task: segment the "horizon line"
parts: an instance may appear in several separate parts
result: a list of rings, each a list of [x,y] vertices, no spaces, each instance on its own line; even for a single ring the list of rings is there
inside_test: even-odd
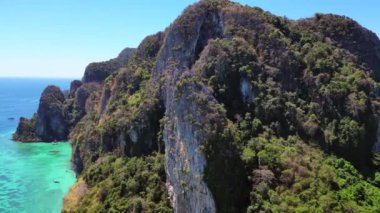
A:
[[[4,79],[8,78],[9,80],[9,78],[16,79],[65,79],[80,80],[83,78],[81,77],[77,77],[61,76],[0,76],[0,78]]]

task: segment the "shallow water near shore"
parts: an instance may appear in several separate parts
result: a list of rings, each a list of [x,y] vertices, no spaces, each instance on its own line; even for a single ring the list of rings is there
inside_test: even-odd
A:
[[[60,212],[62,205],[62,199],[68,191],[70,187],[75,181],[75,175],[70,166],[71,146],[69,142],[57,143],[20,143],[10,140],[13,132],[15,131],[20,116],[31,117],[37,109],[40,95],[42,91],[47,85],[52,84],[58,85],[63,89],[67,89],[69,85],[70,80],[39,79],[0,79],[0,212],[36,212],[40,213],[49,212]]]

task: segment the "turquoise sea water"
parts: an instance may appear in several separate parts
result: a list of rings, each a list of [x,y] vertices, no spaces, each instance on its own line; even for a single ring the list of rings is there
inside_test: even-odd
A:
[[[70,187],[75,181],[75,174],[70,168],[70,163],[71,147],[69,143],[59,143],[55,144],[47,143],[35,143],[27,144],[14,142],[10,140],[12,134],[15,130],[20,116],[29,117],[37,110],[40,94],[45,87],[50,84],[58,85],[63,89],[68,89],[70,80],[38,79],[0,79],[0,212],[30,212],[34,213],[55,212],[60,212],[63,197],[68,191]]]

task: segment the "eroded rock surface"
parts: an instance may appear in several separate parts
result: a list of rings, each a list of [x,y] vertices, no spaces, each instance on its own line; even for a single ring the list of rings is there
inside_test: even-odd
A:
[[[17,140],[28,142],[33,141],[61,141],[66,140],[69,132],[67,123],[65,117],[64,105],[65,99],[64,95],[59,87],[53,86],[48,86],[42,93],[37,113],[32,120],[22,119],[13,138]]]

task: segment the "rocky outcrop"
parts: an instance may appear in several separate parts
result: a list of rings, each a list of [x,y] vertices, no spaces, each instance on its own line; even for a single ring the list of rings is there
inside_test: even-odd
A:
[[[200,105],[202,103],[197,102],[197,93],[204,95],[203,98],[210,103],[215,102],[215,100],[206,89],[191,83],[180,90],[168,91],[167,107],[166,115],[168,120],[165,126],[164,135],[166,159],[165,163],[166,165],[167,183],[173,207],[178,212],[216,212],[216,207],[213,195],[207,184],[203,178],[205,174],[205,168],[207,164],[206,157],[202,151],[201,148],[212,135],[204,129],[213,128],[212,124],[222,123],[217,118],[214,122],[207,113],[216,113],[212,109]],[[201,107],[205,107],[207,109],[197,110]],[[180,98],[174,99],[175,95]],[[197,121],[197,124],[191,121]]]
[[[93,63],[90,64],[86,67],[84,75],[82,81],[84,83],[96,82],[99,83],[103,82],[108,76],[115,72],[122,67],[126,65],[129,61],[135,49],[131,48],[126,48],[121,52],[117,58],[109,60],[109,61]]]
[[[35,142],[42,141],[42,139],[36,135],[35,130],[36,114],[32,119],[28,119],[23,117],[20,118],[18,126],[15,133],[13,135],[13,140],[17,141],[28,142]]]
[[[86,114],[89,110],[89,108],[93,108],[94,103],[88,103],[90,96],[102,90],[102,86],[101,85],[108,76],[128,63],[135,49],[133,48],[125,48],[117,57],[106,62],[94,63],[90,64],[86,69],[85,74],[82,81],[78,80],[71,81],[70,88],[65,95],[58,87],[52,86],[48,86],[41,95],[38,111],[32,119],[21,118],[17,130],[13,136],[13,139],[17,141],[28,142],[35,142],[42,141],[46,142],[67,140],[70,132],[76,125]]]
[[[71,128],[75,126],[79,121],[86,113],[86,103],[89,97],[93,90],[89,85],[84,85],[75,89],[75,93],[73,90],[72,94],[70,91],[70,98],[66,100],[65,106],[66,108],[66,116]]]
[[[37,113],[33,119],[29,120],[21,117],[20,122],[16,132],[13,137],[14,140],[29,142],[34,141],[43,141],[47,142],[52,141],[60,141],[67,140],[68,134],[69,132],[68,125],[65,118],[65,113],[64,109],[65,97],[59,87],[53,86],[48,86],[41,95],[40,101]]]
[[[163,139],[165,143],[165,160],[167,179],[167,184],[172,204],[176,212],[214,212],[218,210],[228,212],[241,211],[247,199],[247,193],[243,191],[234,191],[244,185],[244,178],[239,182],[235,182],[236,177],[230,177],[227,173],[238,173],[243,171],[234,157],[218,151],[214,152],[215,156],[207,156],[204,147],[208,146],[216,137],[220,146],[229,147],[228,139],[219,138],[227,124],[226,116],[221,110],[219,102],[207,85],[198,80],[208,74],[200,71],[211,67],[203,63],[209,55],[209,45],[211,41],[223,38],[226,26],[225,19],[222,8],[229,4],[227,1],[204,1],[187,9],[182,16],[177,19],[167,31],[167,35],[157,59],[153,74],[153,79],[162,79],[162,76],[170,76],[164,80],[161,93],[166,111]],[[237,85],[231,85],[231,93],[236,92],[236,98],[243,103],[253,100],[252,89],[249,80],[244,80],[243,75],[237,77]],[[222,195],[218,193],[217,185],[223,182],[235,183],[236,189],[227,189],[233,194],[240,194],[239,202],[227,194]],[[227,172],[228,162],[223,170],[205,169],[216,162],[224,165],[225,161],[234,162],[235,167]],[[226,78],[226,82],[234,80],[225,76],[231,70],[226,66],[216,70],[221,79]],[[240,77],[245,85],[241,94],[240,92]],[[218,158],[224,156],[224,161]],[[191,23],[191,25],[184,25],[184,23]]]
[[[64,106],[65,98],[63,94],[59,88],[55,86],[48,86],[43,92],[41,96],[39,107],[37,113],[37,118],[35,128],[36,135],[37,135],[44,141],[60,141],[67,140],[68,134],[68,126],[66,122],[65,117]]]
[[[167,183],[173,207],[178,212],[216,212],[216,206],[212,193],[203,179],[206,162],[206,158],[200,149],[201,145],[210,138],[207,132],[202,131],[202,125],[206,125],[210,121],[204,120],[209,109],[196,110],[205,107],[191,98],[197,93],[202,94],[209,103],[215,102],[214,97],[207,93],[207,89],[195,84],[186,85],[180,90],[175,90],[177,82],[187,78],[191,78],[194,72],[190,71],[191,64],[195,61],[197,56],[207,43],[209,39],[215,38],[222,35],[221,19],[217,10],[213,10],[205,5],[198,5],[199,12],[196,17],[189,17],[185,15],[181,17],[174,23],[167,36],[163,45],[161,54],[158,57],[154,75],[162,75],[163,72],[171,78],[164,82],[165,88],[163,94],[168,121],[165,125],[164,130],[164,135],[166,159],[166,165]],[[181,22],[186,19],[193,24],[188,28],[184,34],[182,30]],[[191,120],[199,122],[200,126],[192,124]],[[167,66],[170,61],[177,66]],[[181,46],[180,49],[173,51],[175,46]]]
[[[78,80],[75,80],[71,82],[70,87],[69,94],[69,98],[73,98],[74,97],[76,92],[78,88],[80,88],[83,84],[82,82]]]

